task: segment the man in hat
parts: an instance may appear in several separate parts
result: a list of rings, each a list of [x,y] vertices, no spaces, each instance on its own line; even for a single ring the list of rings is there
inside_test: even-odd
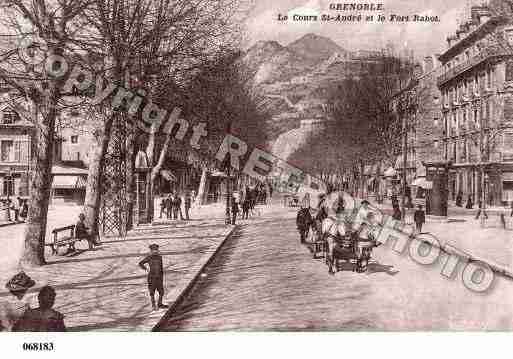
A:
[[[185,195],[184,202],[185,216],[186,220],[189,220],[190,218],[189,212],[192,204],[192,199],[190,194],[191,193],[187,191]]]
[[[310,228],[314,222],[310,212],[310,207],[301,202],[301,208],[298,212],[296,218],[296,223],[297,229],[300,235],[300,243],[305,243],[307,237],[309,232]]]
[[[42,287],[38,295],[39,308],[33,309],[28,309],[20,320],[16,324],[14,327],[14,331],[34,332],[62,332],[67,331],[64,322],[64,315],[52,308],[55,302],[56,293],[53,287],[47,285],[47,286]]]
[[[26,296],[27,290],[35,285],[35,281],[23,272],[20,272],[14,276],[6,283],[6,287],[12,295],[1,301],[0,306],[0,331],[12,331],[15,325],[22,317],[29,308],[30,310],[31,296]]]
[[[85,239],[88,243],[90,251],[95,246],[99,245],[99,243],[94,240],[93,235],[94,234],[89,233],[89,228],[86,226],[85,221],[85,216],[82,212],[79,215],[79,221],[76,223],[75,228],[75,238],[80,239]],[[70,246],[70,250],[73,251],[75,250],[74,245],[75,244],[71,244]]]
[[[148,286],[150,297],[151,303],[153,310],[157,310],[157,307],[155,303],[155,291],[159,292],[158,308],[167,308],[168,306],[163,304],[162,302],[164,294],[163,279],[163,270],[162,257],[159,251],[159,246],[156,244],[151,244],[149,247],[150,251],[149,255],[139,262],[139,266],[143,269],[148,272]],[[148,264],[148,267],[145,265]]]

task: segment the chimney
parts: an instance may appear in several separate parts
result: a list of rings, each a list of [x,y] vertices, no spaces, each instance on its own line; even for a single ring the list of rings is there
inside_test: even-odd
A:
[[[433,70],[434,68],[434,61],[432,56],[426,56],[424,59],[424,70],[423,68],[424,73],[427,73]]]

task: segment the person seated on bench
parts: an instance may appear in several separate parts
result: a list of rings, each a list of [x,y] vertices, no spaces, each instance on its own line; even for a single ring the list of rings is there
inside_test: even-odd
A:
[[[85,216],[82,212],[79,215],[79,220],[75,226],[75,238],[79,239],[83,239],[87,240],[89,245],[89,249],[91,249],[96,245],[100,245],[94,239],[92,234],[89,233],[88,228],[85,224]]]

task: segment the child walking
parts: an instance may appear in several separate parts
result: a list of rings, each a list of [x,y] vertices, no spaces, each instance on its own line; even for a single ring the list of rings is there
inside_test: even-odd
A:
[[[152,306],[153,310],[157,310],[157,307],[155,303],[155,291],[157,291],[159,295],[158,304],[158,308],[167,308],[168,306],[163,304],[162,302],[164,294],[163,281],[163,270],[162,257],[159,251],[159,246],[156,244],[152,244],[149,246],[150,254],[145,258],[139,262],[139,266],[143,269],[148,272],[148,287]],[[148,263],[149,268],[145,267]]]

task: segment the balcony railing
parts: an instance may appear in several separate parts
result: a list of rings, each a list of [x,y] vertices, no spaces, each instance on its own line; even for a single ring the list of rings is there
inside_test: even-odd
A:
[[[492,57],[503,56],[510,54],[507,50],[495,45],[496,46],[490,46],[480,51],[479,53],[468,60],[452,68],[437,78],[437,83],[439,87],[451,79],[468,70],[485,60]]]

